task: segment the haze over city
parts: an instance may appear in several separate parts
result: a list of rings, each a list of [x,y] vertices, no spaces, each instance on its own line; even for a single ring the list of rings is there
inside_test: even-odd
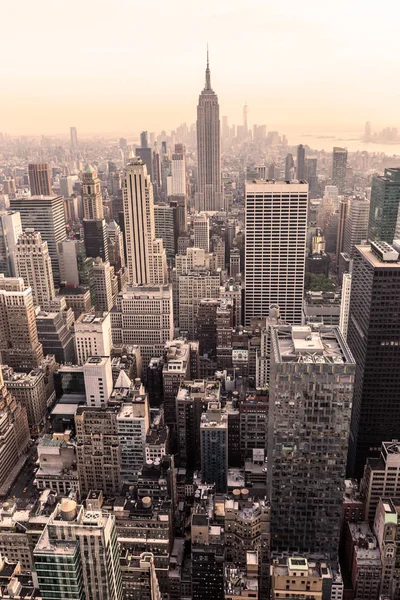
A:
[[[138,0],[109,2],[89,0],[83,3],[77,0],[55,2],[40,0],[34,3],[24,0],[18,3],[6,2],[2,10],[2,22],[14,25],[2,29],[2,46],[6,54],[1,67],[0,130],[13,134],[53,134],[65,132],[72,123],[83,133],[97,133],[171,129],[182,121],[193,122],[195,117],[194,99],[201,88],[207,42],[209,43],[214,87],[218,92],[222,112],[233,122],[240,122],[242,107],[247,99],[250,123],[267,123],[268,127],[292,132],[345,131],[361,132],[364,121],[370,120],[377,126],[397,125],[400,82],[397,60],[398,52],[397,21],[387,15],[394,2],[385,3],[381,12],[375,3],[356,0],[323,3],[313,0],[278,3],[267,0],[206,1],[189,4],[183,0],[155,1],[149,8]]]

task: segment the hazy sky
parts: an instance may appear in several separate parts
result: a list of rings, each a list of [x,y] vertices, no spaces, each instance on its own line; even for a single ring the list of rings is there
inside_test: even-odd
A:
[[[172,128],[184,121],[191,123],[195,121],[197,97],[203,86],[207,40],[210,50],[212,86],[219,96],[221,115],[228,115],[230,122],[240,123],[243,104],[247,98],[250,123],[303,131],[362,130],[365,120],[371,120],[374,126],[399,125],[400,71],[398,27],[400,8],[397,0],[378,2],[371,0],[267,0],[36,0],[3,0],[2,9],[0,79],[0,131],[16,134],[68,132],[69,126],[76,125],[79,132],[133,132],[145,129],[152,131]]]

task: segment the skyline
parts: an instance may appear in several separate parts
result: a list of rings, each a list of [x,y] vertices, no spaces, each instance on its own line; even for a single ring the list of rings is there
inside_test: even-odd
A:
[[[395,126],[397,117],[396,97],[400,92],[400,84],[394,75],[396,51],[395,20],[386,22],[384,31],[376,27],[376,10],[356,0],[349,6],[342,0],[335,4],[334,12],[312,0],[298,5],[290,0],[282,8],[257,0],[213,3],[207,0],[188,14],[186,5],[180,0],[162,6],[160,2],[147,27],[132,29],[141,3],[118,0],[114,10],[105,12],[106,3],[88,1],[81,7],[76,0],[63,5],[69,9],[55,22],[52,17],[52,4],[47,0],[31,5],[24,0],[21,7],[25,17],[20,20],[21,6],[6,6],[4,21],[18,23],[18,38],[11,27],[4,32],[4,46],[12,49],[2,69],[2,110],[0,129],[13,135],[59,133],[74,125],[82,132],[109,132],[171,129],[181,122],[195,123],[196,100],[202,87],[207,41],[209,45],[214,88],[219,97],[222,115],[228,115],[230,122],[241,123],[243,106],[247,100],[249,108],[249,123],[286,127],[289,132],[302,114],[302,131],[344,131],[356,127],[359,132],[367,119],[378,127]],[[374,39],[374,44],[366,44],[367,39]]]

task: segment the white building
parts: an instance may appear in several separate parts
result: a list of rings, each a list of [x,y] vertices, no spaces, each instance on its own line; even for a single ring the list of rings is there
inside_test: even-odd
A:
[[[344,273],[342,281],[342,289],[340,310],[340,314],[339,327],[342,333],[344,338],[347,339],[347,335],[349,315],[350,302],[351,288],[351,281],[352,277],[350,273]]]
[[[15,211],[0,211],[0,273],[4,273],[6,277],[16,277],[15,255],[16,247],[19,237],[22,233],[22,227],[20,213]]]
[[[126,168],[126,175],[123,188],[123,203],[126,246],[127,252],[126,258],[129,282],[133,284],[161,284],[167,282],[167,271],[165,250],[163,248],[162,240],[155,240],[153,193],[153,187],[145,165],[140,158],[131,158]]]
[[[102,316],[97,316],[93,313],[82,313],[75,323],[75,351],[78,364],[83,364],[89,356],[110,356],[112,346],[111,323],[110,313]]]
[[[113,388],[113,382],[111,364],[111,360],[109,356],[94,356],[88,358],[83,367],[85,387],[86,399],[87,406],[99,408],[106,405],[111,395]]]
[[[291,324],[302,324],[302,319],[307,233],[308,184],[304,182],[255,181],[246,183],[246,193],[245,226],[246,230],[245,251],[245,325],[249,325],[253,317],[258,318],[268,316],[270,304],[279,304],[282,319]]]
[[[172,185],[172,195],[186,195],[186,155],[182,147],[183,152],[176,152],[172,154],[171,161]]]
[[[39,306],[45,311],[50,309],[50,303],[55,297],[55,292],[52,267],[47,242],[42,241],[41,234],[33,229],[26,229],[19,237],[15,250],[15,259],[17,275],[23,278],[25,286],[32,288],[33,297],[35,306]]]
[[[110,311],[114,303],[113,298],[112,279],[114,275],[114,270],[110,265],[109,261],[103,261],[99,256],[94,260],[93,269],[93,275],[96,300],[96,309],[102,312],[106,312]]]
[[[205,252],[209,252],[209,220],[207,214],[200,214],[194,218],[193,222],[194,240],[194,247],[201,248],[205,250]]]
[[[115,345],[132,344],[140,345],[144,372],[146,372],[149,361],[153,357],[162,356],[165,342],[172,339],[174,331],[173,318],[173,306],[172,289],[170,285],[156,286],[140,286],[128,284],[125,289],[118,294],[115,306],[111,314],[111,321],[113,341]]]
[[[145,452],[146,436],[150,422],[148,397],[146,393],[145,395],[135,397],[132,401],[122,403],[120,411],[117,417],[117,425],[121,455],[121,480],[128,483],[133,482],[138,472],[142,468],[145,461]]]

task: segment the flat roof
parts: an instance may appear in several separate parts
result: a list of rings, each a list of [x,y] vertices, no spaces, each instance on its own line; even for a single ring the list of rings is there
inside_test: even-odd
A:
[[[370,244],[366,245],[356,245],[355,248],[374,268],[387,269],[387,270],[400,269],[400,262],[386,262],[380,259],[372,250]]]

